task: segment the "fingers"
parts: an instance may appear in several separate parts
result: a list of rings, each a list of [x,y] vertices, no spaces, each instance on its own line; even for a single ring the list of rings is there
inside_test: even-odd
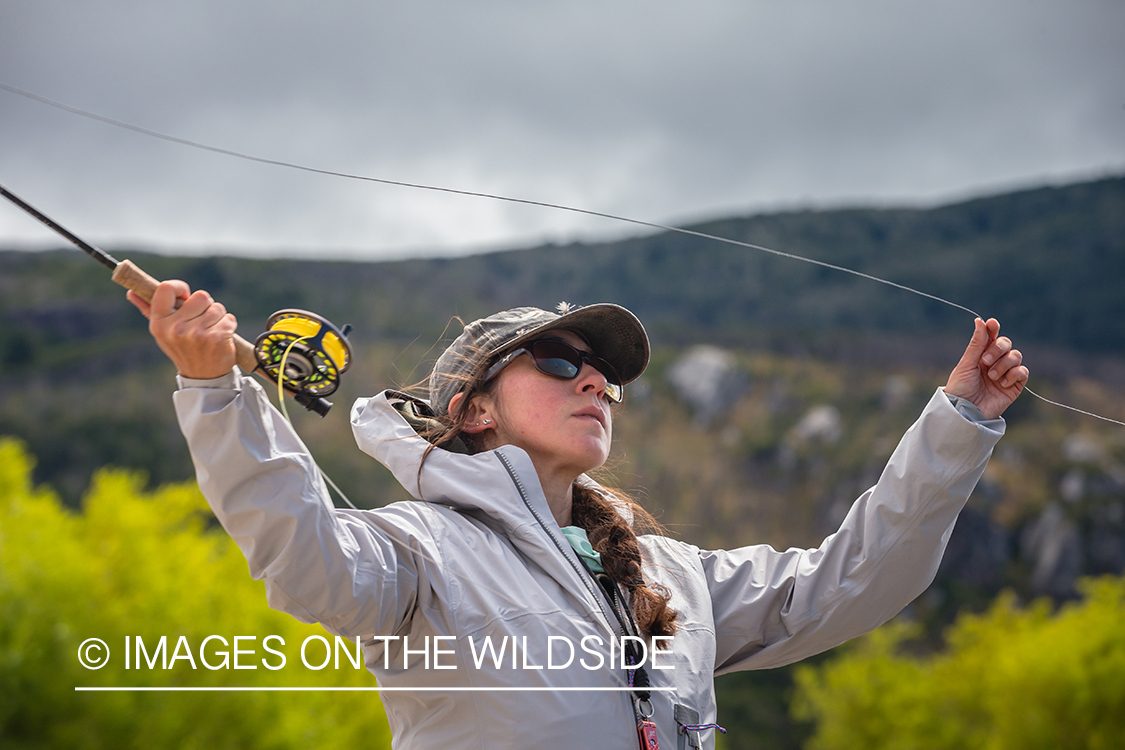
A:
[[[991,366],[1011,351],[1013,345],[1010,339],[1006,337],[996,337],[982,354],[980,360],[986,366]]]
[[[998,417],[1023,390],[1029,376],[1028,368],[1022,364],[1022,353],[1015,349],[1009,337],[1000,336],[1000,323],[995,319],[983,320],[977,317],[973,336],[960,361],[952,372],[944,389],[946,393],[964,398],[977,405],[988,418]]]
[[[147,318],[151,318],[151,305],[134,292],[132,290],[128,290],[126,296],[128,301],[138,308],[143,315]]]
[[[191,293],[187,284],[181,281],[168,281],[159,284],[149,305],[130,292],[129,300],[149,317],[149,329],[159,346],[169,356],[182,376],[203,379],[218,377],[230,371],[235,362],[234,334],[237,328],[237,319],[205,291],[201,290]]]
[[[184,315],[195,322],[201,328],[211,328],[221,321],[227,314],[225,306],[211,298],[208,293],[200,291],[195,293],[184,306],[185,310]],[[194,314],[198,308],[198,314]],[[187,308],[190,303],[191,307]]]
[[[1021,393],[1029,378],[1029,371],[1027,367],[1023,365],[1010,369],[1000,382],[1002,387],[1009,388],[1018,384]]]
[[[153,319],[150,327],[158,331],[163,338],[174,341],[181,341],[213,339],[219,341],[225,340],[237,327],[236,320],[221,303],[214,301],[207,292],[199,291],[190,296],[179,311],[162,319]]]
[[[999,336],[999,324],[995,319],[991,319],[985,324],[991,340],[990,345],[985,349],[980,358],[981,365],[987,368],[987,377],[994,382],[1004,388],[1009,388],[1017,382],[1025,382],[1029,374],[1027,368],[1022,366],[1022,353],[1015,349],[1011,340],[1005,336]]]
[[[150,307],[150,319],[154,316],[160,318],[169,317],[181,306],[183,300],[188,300],[190,293],[190,288],[185,282],[178,280],[168,280],[160,283],[155,290]]]
[[[1022,366],[1022,355],[1017,349],[1010,349],[987,371],[988,377],[1002,387],[1007,388],[1020,381],[1026,381],[1028,376],[1028,369]]]
[[[1009,370],[1022,362],[1022,354],[1017,350],[1013,349],[1010,341],[1002,339],[996,342],[1003,345],[996,347],[990,347],[990,353],[982,357],[982,361],[986,366],[991,365],[988,371],[988,375],[992,380],[997,380]],[[1001,353],[996,356],[991,356],[992,349],[998,349]]]
[[[189,294],[189,288],[182,281],[161,282],[153,298],[150,311],[150,330],[174,334],[186,332],[190,328],[210,328],[226,313],[225,307],[214,300],[208,292],[201,290]]]

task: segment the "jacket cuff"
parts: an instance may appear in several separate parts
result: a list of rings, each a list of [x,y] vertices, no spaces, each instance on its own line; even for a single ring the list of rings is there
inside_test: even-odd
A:
[[[191,388],[225,389],[239,390],[242,373],[238,366],[234,366],[230,372],[217,378],[209,379],[195,379],[185,377],[177,373],[177,390],[183,390]]]
[[[950,403],[962,416],[971,422],[976,423],[991,421],[981,411],[977,405],[966,399],[961,397],[951,395],[947,393],[946,395]]]

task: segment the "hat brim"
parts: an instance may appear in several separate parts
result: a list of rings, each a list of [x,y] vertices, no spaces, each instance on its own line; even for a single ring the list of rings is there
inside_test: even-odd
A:
[[[650,356],[650,347],[647,334],[639,319],[624,307],[609,302],[585,306],[564,314],[553,320],[528,330],[489,353],[491,358],[498,357],[551,330],[572,330],[583,336],[595,354],[608,361],[622,378],[622,385],[635,381],[646,369]]]

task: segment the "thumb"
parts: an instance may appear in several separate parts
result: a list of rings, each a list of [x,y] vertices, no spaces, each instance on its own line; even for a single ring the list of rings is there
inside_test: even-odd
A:
[[[979,317],[974,320],[975,330],[965,352],[963,359],[974,363],[978,362],[986,349],[991,342],[993,337],[988,324]]]

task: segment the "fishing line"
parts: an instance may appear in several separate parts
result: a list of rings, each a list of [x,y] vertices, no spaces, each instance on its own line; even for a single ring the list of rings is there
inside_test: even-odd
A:
[[[314,337],[309,335],[294,339],[289,343],[282,356],[278,373],[278,401],[281,412],[286,421],[292,424],[285,402],[284,393],[285,370],[290,351],[300,342]],[[350,508],[357,510],[358,509],[320,466],[318,462],[313,462],[321,476],[325,481]]]
[[[395,180],[317,168],[286,161],[266,158],[214,146],[149,129],[65,104],[1,82],[0,89],[67,112],[162,140],[249,161],[331,176],[389,185],[561,210],[704,239],[745,248],[842,272],[921,296],[963,311],[977,318],[982,316],[970,308],[914,288],[845,267],[751,243],[684,228],[560,204]],[[394,542],[456,577],[467,578],[464,574],[425,553],[421,548],[413,548],[403,540],[392,537]],[[1024,385],[1024,391],[1049,404],[1119,425],[1125,426],[1123,422],[1047,399]],[[320,474],[351,508],[358,510],[322,470]],[[492,590],[493,595],[515,604],[504,592]],[[614,678],[624,684],[622,677],[611,671]],[[551,623],[553,629],[562,633],[561,627]],[[294,342],[286,350],[285,357],[289,354]],[[491,589],[477,580],[476,584]]]
[[[688,229],[560,204],[388,179],[318,168],[285,161],[265,158],[170,135],[71,106],[0,82],[1,89],[68,112],[159,139],[244,160],[325,175],[376,183],[548,208],[607,219],[644,227],[691,236],[750,249],[835,270],[906,291],[954,307],[977,317],[983,317],[970,308],[911,287],[838,265],[781,251],[755,244]],[[392,536],[395,542],[445,571],[466,580],[468,576],[426,554],[420,547],[415,548]],[[1024,390],[1047,403],[1124,426],[1125,422],[1121,422],[1046,399],[1025,386]],[[358,509],[318,465],[321,477],[354,511]],[[285,350],[279,370],[278,387],[281,394],[286,360],[290,351],[303,337],[290,343]],[[482,586],[501,599],[516,604],[507,594],[475,580],[474,585]],[[609,670],[614,679],[624,685],[624,679],[614,670]],[[283,416],[289,421],[283,398],[279,396]],[[550,627],[560,634],[562,627],[550,622]],[[657,691],[669,688],[649,688]]]
[[[643,227],[690,236],[753,250],[838,271],[914,294],[968,313],[975,318],[985,318],[969,307],[915,288],[842,266],[752,243],[690,229],[567,205],[474,191],[395,180],[313,167],[283,160],[271,159],[174,136],[79,108],[0,82],[0,89],[67,112],[162,140],[244,160],[318,174],[386,185],[501,201],[511,203],[553,209],[583,215],[596,217]],[[1125,427],[1125,421],[1120,421],[1047,399],[1025,385],[1023,390],[1045,403]]]
[[[482,192],[394,180],[312,167],[292,162],[261,157],[170,135],[68,105],[0,82],[0,88],[65,111],[163,140],[249,161],[325,175],[375,183],[480,198],[553,209],[612,220],[664,231],[668,231],[752,249],[790,259],[797,260],[853,275],[920,295],[970,313],[975,317],[981,317],[978,313],[964,306],[910,287],[834,264],[769,248],[764,246],[674,226],[565,205]]]
[[[277,383],[278,401],[281,413],[288,422],[292,423],[288,413],[284,398],[284,390],[285,370],[288,358],[293,348],[300,342],[311,338],[311,336],[304,336],[295,339],[290,342],[286,348],[281,358],[278,373]]]

